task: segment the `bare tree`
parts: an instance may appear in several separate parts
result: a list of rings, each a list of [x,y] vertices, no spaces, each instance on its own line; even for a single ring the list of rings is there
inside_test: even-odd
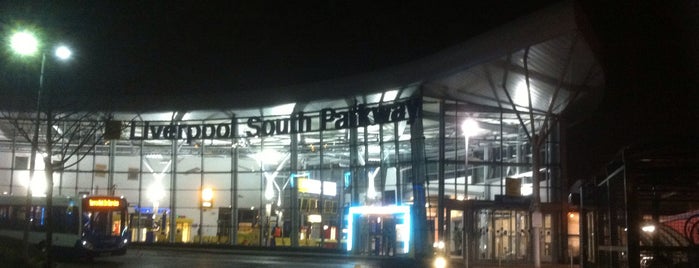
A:
[[[51,251],[53,236],[52,202],[53,192],[53,174],[77,165],[82,159],[91,154],[96,146],[105,142],[104,137],[104,127],[107,120],[111,117],[110,113],[96,112],[82,112],[62,111],[51,109],[51,105],[47,105],[47,109],[36,112],[19,112],[1,111],[0,114],[15,130],[16,135],[30,143],[32,147],[32,152],[30,162],[30,181],[34,174],[36,153],[41,153],[45,168],[44,167],[47,189],[46,194],[47,198],[45,222],[47,227],[45,241],[39,246],[46,253],[46,263],[50,268],[52,261]],[[26,224],[23,237],[25,259],[29,260],[29,224]],[[32,191],[30,187],[27,187],[27,199],[25,209],[26,213],[25,221],[29,223]]]

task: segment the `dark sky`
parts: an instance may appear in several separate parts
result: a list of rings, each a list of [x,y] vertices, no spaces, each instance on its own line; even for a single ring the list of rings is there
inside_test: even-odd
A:
[[[612,157],[624,147],[638,145],[650,142],[675,142],[696,144],[699,140],[699,57],[699,1],[608,1],[591,2],[584,5],[596,36],[600,42],[599,54],[605,71],[606,81],[603,103],[582,122],[576,122],[568,131],[569,157],[575,161],[570,164],[571,174],[588,174],[602,170]]]
[[[218,92],[225,91],[242,91],[324,80],[367,72],[417,59],[463,41],[474,35],[537,9],[552,1],[530,1],[525,4],[511,1],[493,1],[464,5],[437,5],[430,1],[226,1],[222,3],[155,1],[38,1],[6,1],[0,7],[4,33],[22,25],[34,25],[50,35],[47,39],[68,41],[76,50],[76,58],[69,64],[55,68],[62,80],[70,81],[70,87],[79,87],[89,91],[106,91],[124,94],[177,94],[190,91]]]
[[[435,2],[431,1],[297,1],[226,1],[222,3],[190,1],[0,1],[0,31],[5,35],[19,27],[32,27],[40,30],[47,42],[64,41],[74,48],[76,55],[71,62],[63,64],[49,62],[46,82],[66,96],[128,98],[136,102],[144,99],[157,100],[159,95],[183,95],[196,101],[198,96],[227,92],[243,93],[254,90],[330,79],[368,72],[421,58],[554,2],[550,0],[524,1]],[[573,172],[581,173],[601,167],[620,147],[649,138],[670,139],[681,136],[697,136],[697,66],[699,1],[581,1],[598,43],[597,49],[607,77],[605,97],[599,108],[584,121],[574,122],[569,130],[569,155],[579,161],[570,167]],[[3,49],[0,61],[0,90],[5,100],[32,92],[38,64],[19,61]]]

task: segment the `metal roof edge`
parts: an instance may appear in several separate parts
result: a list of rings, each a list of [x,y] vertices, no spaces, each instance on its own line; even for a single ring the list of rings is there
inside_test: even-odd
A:
[[[387,68],[373,72],[311,83],[264,89],[259,90],[260,95],[268,96],[273,93],[281,98],[264,105],[271,105],[293,101],[311,101],[321,98],[339,98],[354,94],[373,93],[392,88],[398,88],[422,83],[482,64],[531,45],[538,44],[557,37],[589,27],[578,25],[585,21],[584,16],[572,0],[568,0],[553,5],[509,22],[501,26],[474,37],[466,41],[427,57],[404,64]],[[289,94],[302,91],[303,95]]]

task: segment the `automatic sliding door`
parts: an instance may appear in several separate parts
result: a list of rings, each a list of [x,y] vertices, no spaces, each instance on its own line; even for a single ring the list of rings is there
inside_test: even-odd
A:
[[[478,233],[478,259],[492,261],[519,261],[527,259],[529,238],[528,212],[516,210],[501,210],[483,209],[478,212],[476,232]]]

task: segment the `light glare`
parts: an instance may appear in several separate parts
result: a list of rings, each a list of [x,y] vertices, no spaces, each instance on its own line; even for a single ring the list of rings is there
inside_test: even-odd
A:
[[[202,191],[202,200],[205,201],[212,201],[213,197],[213,190],[210,188],[204,188]]]
[[[642,231],[649,233],[653,233],[655,230],[655,226],[653,225],[647,225],[642,227]]]
[[[464,136],[469,137],[476,135],[481,130],[478,124],[474,119],[470,118],[469,118],[464,121],[462,125],[462,129]]]
[[[71,58],[72,54],[72,51],[67,47],[63,45],[60,46],[55,49],[55,56],[60,59],[62,60],[66,60]]]
[[[34,35],[26,31],[22,31],[14,34],[11,38],[10,44],[12,49],[17,53],[23,56],[27,56],[34,55],[38,50],[38,41]]]
[[[445,258],[443,256],[439,256],[434,259],[434,261],[433,266],[436,268],[443,268],[447,266],[447,262]]]

